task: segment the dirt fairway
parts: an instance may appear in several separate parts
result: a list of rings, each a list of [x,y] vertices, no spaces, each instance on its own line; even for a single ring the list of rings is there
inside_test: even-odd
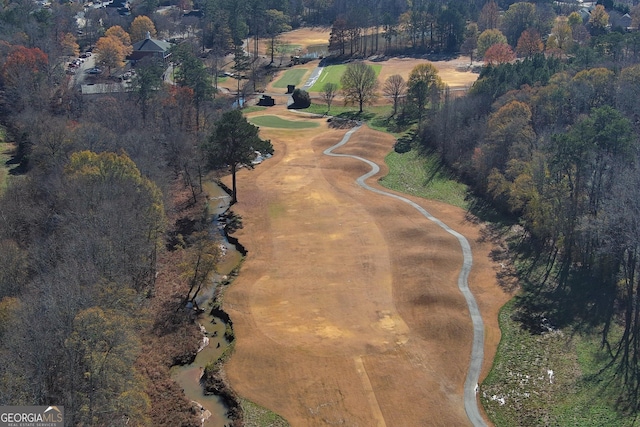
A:
[[[472,329],[467,306],[456,285],[463,258],[458,241],[406,204],[368,192],[354,182],[370,168],[357,160],[324,156],[321,152],[339,141],[346,131],[328,129],[322,120],[312,118],[322,124],[319,128],[296,130],[261,128],[261,136],[273,140],[275,155],[252,171],[239,172],[239,202],[233,209],[243,217],[244,227],[236,235],[249,252],[240,275],[224,297],[224,308],[232,318],[238,343],[225,371],[233,388],[241,395],[284,416],[294,426],[469,426],[463,403],[463,385],[470,358]],[[497,310],[508,298],[495,284],[495,272],[488,258],[489,244],[479,242],[479,227],[465,220],[465,212],[441,203],[411,198],[468,238],[474,252],[474,265],[469,282],[485,320],[485,376],[498,343]],[[372,185],[386,172],[383,159],[392,147],[393,137],[362,127],[338,153],[356,154],[374,161],[384,169],[367,182]],[[267,112],[289,120],[301,120],[300,116],[276,106]]]

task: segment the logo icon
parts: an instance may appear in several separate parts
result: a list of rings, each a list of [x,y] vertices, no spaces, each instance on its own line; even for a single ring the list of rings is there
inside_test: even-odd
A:
[[[64,427],[64,408],[61,406],[0,406],[0,427],[19,427],[23,426],[36,427]]]

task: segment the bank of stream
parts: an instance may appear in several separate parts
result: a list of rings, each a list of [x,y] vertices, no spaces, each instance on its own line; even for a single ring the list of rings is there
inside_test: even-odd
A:
[[[226,314],[215,307],[217,292],[218,287],[228,283],[229,276],[235,274],[243,255],[234,244],[229,242],[224,231],[224,222],[223,217],[229,208],[231,198],[226,191],[214,182],[209,180],[203,184],[205,193],[209,195],[208,206],[211,218],[211,234],[218,234],[223,256],[217,267],[217,272],[211,279],[208,287],[202,291],[196,300],[198,306],[205,310],[196,319],[203,332],[203,340],[200,350],[191,364],[182,366],[174,366],[171,370],[171,376],[183,389],[186,397],[190,400],[197,403],[201,411],[202,425],[208,427],[223,427],[232,425],[233,421],[228,416],[228,406],[222,397],[214,394],[205,395],[201,379],[206,367],[213,364],[222,357],[229,347],[233,338],[230,321]]]

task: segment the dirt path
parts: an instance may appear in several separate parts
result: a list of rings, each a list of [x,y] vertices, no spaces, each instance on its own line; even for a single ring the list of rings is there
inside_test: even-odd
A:
[[[296,131],[261,128],[261,134],[275,143],[276,155],[253,171],[242,171],[239,176],[239,202],[234,209],[246,219],[238,237],[249,251],[242,273],[225,297],[225,309],[231,314],[237,338],[236,350],[226,368],[231,385],[242,395],[283,415],[294,426],[358,425],[377,426],[470,425],[464,407],[464,383],[470,357],[473,331],[466,303],[456,283],[463,260],[457,239],[404,203],[375,195],[357,185],[355,180],[370,169],[354,159],[325,157],[322,152],[342,138],[345,131],[329,130],[324,122],[319,129]],[[440,203],[408,197],[467,237],[474,253],[474,264],[469,281],[485,321],[485,360],[482,373],[487,373],[498,341],[497,310],[507,298],[496,286],[494,269],[487,256],[491,246],[480,241],[480,227],[465,220],[465,212]],[[390,136],[362,127],[339,152],[368,158],[381,165],[394,140]],[[278,107],[268,111],[290,120],[302,119]],[[379,188],[372,178],[367,183]]]

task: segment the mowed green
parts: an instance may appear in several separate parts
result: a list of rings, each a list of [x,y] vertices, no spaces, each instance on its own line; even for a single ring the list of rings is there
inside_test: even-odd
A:
[[[277,116],[269,115],[262,116],[258,116],[250,118],[249,119],[250,122],[258,126],[261,126],[274,128],[293,129],[301,129],[314,128],[319,126],[319,123],[300,121],[291,121],[283,119]]]
[[[342,64],[338,65],[332,65],[324,67],[320,76],[314,84],[309,90],[311,92],[322,92],[325,84],[328,83],[334,83],[338,85],[338,89],[341,89],[341,85],[340,80],[346,69],[347,65]],[[382,67],[382,65],[372,65],[377,77],[379,75]]]
[[[276,81],[273,85],[274,88],[285,88],[289,85],[294,85],[298,86],[300,83],[303,77],[308,71],[308,69],[304,68],[294,69],[288,70],[283,74],[281,78]]]

